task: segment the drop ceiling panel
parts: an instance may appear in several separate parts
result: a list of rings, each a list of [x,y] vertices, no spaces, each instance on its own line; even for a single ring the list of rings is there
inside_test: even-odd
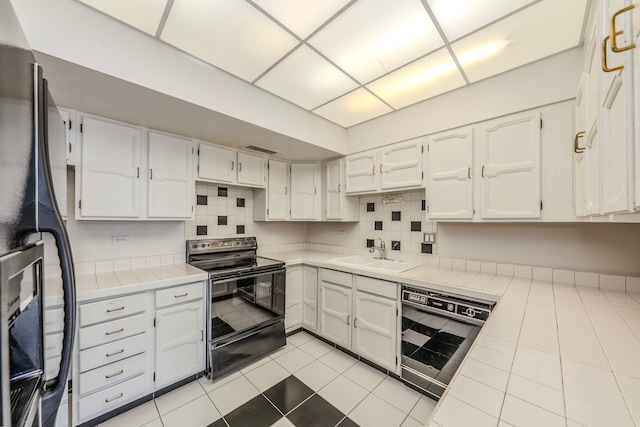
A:
[[[265,75],[256,82],[257,85],[281,97],[306,109],[312,109],[358,87],[355,81],[350,78],[307,46],[301,46]]]
[[[543,1],[455,43],[452,47],[465,73],[471,82],[477,81],[543,58],[578,45],[582,26],[582,19],[569,19],[569,17],[584,16],[587,0],[555,0],[553,1]],[[482,50],[487,54],[483,58]]]
[[[229,0],[175,0],[160,38],[165,41],[245,80],[252,81],[283,56],[297,44],[297,40],[266,16],[245,1]]]
[[[443,30],[448,40],[453,41],[463,36],[527,5],[536,2],[531,0],[493,0],[489,1],[483,0],[426,0],[432,10]]]
[[[404,67],[367,85],[370,90],[394,108],[402,108],[420,101],[449,91],[464,85],[465,81],[447,49],[443,49],[438,51]]]
[[[359,0],[310,39],[309,43],[361,83],[366,83],[442,46],[443,42],[420,0]]]
[[[289,0],[254,0],[255,3],[297,35],[302,39],[305,38],[318,28],[335,14],[350,1],[348,0],[333,0],[311,1]]]
[[[316,109],[312,111],[322,117],[323,117],[344,127],[348,127],[382,115],[392,111],[392,109],[374,96],[365,89],[361,88],[354,91]]]
[[[166,6],[167,0],[78,0],[100,11],[151,35],[155,35],[159,24]]]

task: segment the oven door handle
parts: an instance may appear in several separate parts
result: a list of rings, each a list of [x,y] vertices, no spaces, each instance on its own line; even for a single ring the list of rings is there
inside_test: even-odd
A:
[[[218,279],[212,278],[212,284],[220,284],[235,281],[239,279],[247,279],[270,275],[282,272],[286,272],[286,268],[278,268],[280,269],[266,271],[258,273],[252,274],[240,274],[225,278],[220,280]]]

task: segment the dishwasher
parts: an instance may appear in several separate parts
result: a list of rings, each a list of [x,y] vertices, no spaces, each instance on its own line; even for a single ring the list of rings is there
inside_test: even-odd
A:
[[[401,378],[421,389],[426,395],[439,400],[480,331],[494,306],[493,302],[454,295],[421,288],[402,285],[402,331],[401,354]]]

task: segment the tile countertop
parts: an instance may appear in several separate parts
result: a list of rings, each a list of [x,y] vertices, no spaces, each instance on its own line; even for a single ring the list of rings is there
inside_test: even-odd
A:
[[[173,264],[127,270],[119,270],[107,272],[86,274],[80,274],[76,276],[76,290],[78,303],[96,299],[105,298],[128,293],[139,292],[206,280],[209,277],[207,273],[188,264]]]
[[[363,269],[336,266],[327,261],[341,255],[304,251],[269,255],[291,265],[304,264],[341,270],[464,295],[499,301],[437,407],[427,425],[437,427],[470,425],[478,426],[640,426],[640,293],[636,293],[557,283],[527,278],[440,267],[422,266],[395,275],[370,273]]]

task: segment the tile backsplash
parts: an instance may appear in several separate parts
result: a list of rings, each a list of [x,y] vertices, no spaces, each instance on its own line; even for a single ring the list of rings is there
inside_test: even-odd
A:
[[[384,203],[385,198],[389,195],[360,196],[360,214],[358,247],[364,248],[372,246],[372,240],[378,246],[377,238],[385,240],[387,251],[397,251],[406,253],[417,254],[423,253],[423,232],[435,233],[437,229],[436,223],[431,221],[425,221],[425,190],[419,190],[394,195],[388,199],[398,200],[403,199],[402,203]],[[434,250],[436,245],[432,245]]]
[[[253,190],[216,184],[197,183],[196,188],[196,210],[194,220],[185,221],[185,239],[249,236],[255,234],[253,216]]]

